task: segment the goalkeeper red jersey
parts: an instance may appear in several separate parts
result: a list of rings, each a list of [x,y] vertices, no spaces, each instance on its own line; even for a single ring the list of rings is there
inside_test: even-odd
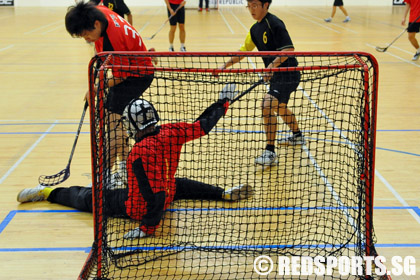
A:
[[[133,219],[140,220],[147,212],[147,195],[141,193],[139,186],[139,180],[143,189],[154,194],[163,191],[165,192],[164,206],[163,211],[167,208],[173,200],[176,192],[175,179],[175,175],[178,165],[183,144],[190,141],[205,135],[205,133],[202,129],[199,121],[192,124],[188,123],[167,124],[160,126],[155,134],[147,137],[134,145],[127,160],[128,181],[129,189],[128,199],[126,203],[127,214]],[[141,160],[141,166],[133,170],[136,161]],[[151,229],[143,231],[150,231]]]
[[[126,52],[133,51],[148,51],[141,37],[134,27],[130,25],[127,21],[116,13],[104,6],[97,6],[96,8],[100,10],[106,17],[108,21],[108,24],[100,39],[95,42],[95,48],[97,53],[105,51],[122,51]],[[133,65],[153,67],[152,62],[150,57],[142,57],[134,58],[129,60],[118,56],[113,56],[113,61],[109,62],[114,65]],[[128,69],[113,69],[113,73],[114,77],[139,76],[142,74],[151,74],[151,71],[140,71],[137,69],[133,69],[133,71],[128,71]]]
[[[209,133],[219,120],[227,111],[229,104],[228,100],[220,100],[206,109],[194,123],[184,123],[166,124],[159,127],[151,134],[147,135],[140,139],[136,139],[136,143],[131,150],[127,160],[128,189],[128,198],[125,202],[127,215],[133,219],[142,221],[140,228],[144,232],[148,234],[152,234],[158,226],[164,211],[166,210],[174,199],[176,191],[176,182],[175,175],[179,162],[182,148],[184,143],[198,138]]]

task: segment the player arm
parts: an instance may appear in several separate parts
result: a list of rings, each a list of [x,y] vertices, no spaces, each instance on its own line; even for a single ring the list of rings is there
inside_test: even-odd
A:
[[[248,32],[244,44],[240,47],[239,51],[252,51],[255,47],[255,45],[253,41],[252,40],[250,32]],[[236,57],[232,57],[219,69],[225,69],[233,65],[243,59],[245,57],[234,56]]]
[[[409,3],[405,2],[406,3],[404,12],[403,17],[403,18],[401,23],[404,27],[406,23],[407,14],[408,16],[411,6]]]
[[[219,100],[210,106],[197,118],[196,123],[199,123],[202,131],[206,134],[210,132],[220,119],[222,117],[225,115],[228,109],[229,105],[229,100],[226,98],[222,100]]]
[[[148,235],[154,232],[158,226],[162,218],[164,213],[165,198],[165,192],[161,191],[156,193],[153,192],[152,187],[146,174],[141,158],[140,158],[133,162],[133,171],[136,177],[138,184],[140,192],[146,202],[146,214],[142,217],[140,229]]]
[[[276,68],[280,66],[280,65],[284,62],[289,58],[286,56],[279,56],[281,57],[277,57],[266,67],[269,68]],[[288,47],[281,50],[282,51],[294,51],[294,47]]]
[[[171,15],[175,14],[174,13],[174,10],[172,9],[170,5],[169,0],[165,0],[166,5],[168,10],[169,10]]]

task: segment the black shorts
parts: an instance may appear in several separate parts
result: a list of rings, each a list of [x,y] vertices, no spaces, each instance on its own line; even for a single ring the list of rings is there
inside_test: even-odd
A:
[[[291,93],[295,91],[300,83],[301,74],[298,70],[293,72],[281,73],[275,73],[270,81],[270,89],[268,93],[277,99],[281,103],[287,104],[290,98]]]
[[[344,4],[343,5],[343,0],[335,0],[333,6],[343,6]]]
[[[170,25],[174,26],[178,24],[176,23],[183,24],[185,23],[185,7],[184,5],[170,20]],[[171,8],[175,11],[179,6],[178,4],[172,4],[170,3]],[[168,17],[172,16],[171,15],[170,11],[167,8]]]
[[[110,88],[105,103],[105,108],[114,113],[122,115],[123,111],[130,101],[141,96],[145,90],[149,87],[153,80],[154,76],[153,74],[140,77],[129,77],[125,80],[119,84],[115,86]]]
[[[419,33],[420,31],[420,22],[415,22],[413,23],[409,23],[409,25],[407,29],[407,32],[412,33]]]

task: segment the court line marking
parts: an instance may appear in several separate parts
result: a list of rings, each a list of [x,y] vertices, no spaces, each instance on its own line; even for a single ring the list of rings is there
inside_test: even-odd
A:
[[[235,33],[227,21],[225,17],[220,9],[218,9],[218,12],[221,16],[226,25],[232,34],[236,34]]]
[[[310,17],[317,20],[317,21],[321,21],[324,24],[332,25],[336,27],[336,28],[340,28],[353,33],[358,34],[360,33],[358,32],[353,30],[347,27],[340,25],[337,24],[333,22],[327,23],[325,22],[324,18],[317,17],[307,13],[301,11],[298,13],[303,14],[304,17]]]
[[[33,29],[30,31],[25,32],[22,34],[27,35],[33,33],[42,29],[49,28],[47,27],[53,26],[58,24],[62,25],[63,21],[64,20],[58,20],[58,21],[48,24],[41,26],[37,28]]]
[[[404,207],[409,207],[409,205],[399,194],[392,186],[380,173],[376,168],[375,170],[375,174],[382,182],[388,189]],[[418,213],[412,209],[407,210],[420,225],[420,216],[417,215]]]
[[[288,11],[288,13],[290,13],[302,19],[311,23],[319,26],[326,29],[334,32],[337,33],[341,34],[342,32],[336,30],[332,28],[325,26],[325,24],[322,24],[317,21],[311,20],[294,12]]]
[[[3,51],[4,51],[13,47],[14,47],[14,44],[12,44],[10,45],[5,47],[1,49],[0,48],[0,52]]]
[[[32,151],[45,137],[51,130],[55,127],[56,123],[53,123],[37,140],[18,160],[0,179],[0,186],[4,181],[19,165]]]

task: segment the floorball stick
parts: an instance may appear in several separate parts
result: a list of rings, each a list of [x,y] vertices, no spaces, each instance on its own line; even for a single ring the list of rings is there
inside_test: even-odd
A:
[[[170,19],[174,17],[179,10],[179,9],[183,7],[184,6],[180,6],[175,10],[174,14],[167,18],[165,21],[155,33],[150,37],[145,37],[146,40],[150,40],[154,38],[163,28],[166,24],[166,23],[170,21]]]
[[[39,184],[43,185],[44,186],[54,186],[60,184],[69,178],[70,174],[70,167],[73,156],[75,149],[81,130],[81,129],[88,106],[88,102],[86,100],[83,111],[74,142],[68,162],[66,168],[62,170],[56,174],[47,176],[48,175],[41,175],[39,178]]]
[[[408,29],[410,25],[400,33],[392,42],[388,44],[389,45],[385,47],[381,47],[377,46],[376,49],[379,52],[386,52],[388,48],[404,34]],[[411,24],[412,24],[417,21],[420,17],[419,15]]]

